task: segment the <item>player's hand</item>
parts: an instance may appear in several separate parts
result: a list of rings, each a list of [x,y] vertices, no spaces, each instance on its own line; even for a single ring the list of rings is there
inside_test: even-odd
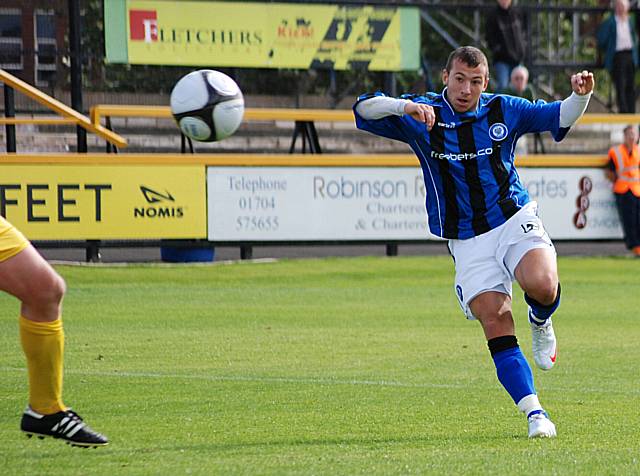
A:
[[[585,95],[590,93],[593,91],[595,82],[594,77],[592,73],[585,70],[581,72],[571,76],[571,85],[574,92],[579,95]]]
[[[429,131],[431,130],[435,122],[435,113],[433,107],[428,105],[418,103],[410,102],[405,105],[404,110],[405,114],[408,114],[412,117],[417,121],[424,123]]]

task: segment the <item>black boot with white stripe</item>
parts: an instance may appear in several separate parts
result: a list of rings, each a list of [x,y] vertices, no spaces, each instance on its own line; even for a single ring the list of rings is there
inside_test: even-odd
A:
[[[107,446],[109,440],[103,435],[94,431],[85,423],[81,417],[70,409],[49,415],[42,415],[27,407],[22,417],[21,424],[21,430],[26,433],[28,437],[36,436],[40,438],[51,437],[64,440],[72,446],[89,447]]]

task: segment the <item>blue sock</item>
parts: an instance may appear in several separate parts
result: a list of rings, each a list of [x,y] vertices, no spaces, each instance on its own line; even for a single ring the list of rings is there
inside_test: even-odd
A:
[[[498,379],[517,405],[524,396],[536,394],[533,379],[533,375],[530,367],[519,347],[515,336],[503,336],[494,339],[490,339],[488,343],[496,368]]]
[[[537,325],[543,325],[559,307],[560,303],[561,288],[560,283],[558,283],[557,294],[554,302],[547,306],[540,303],[526,294],[524,294],[524,299],[531,309],[533,317],[530,312],[529,319],[530,322]]]

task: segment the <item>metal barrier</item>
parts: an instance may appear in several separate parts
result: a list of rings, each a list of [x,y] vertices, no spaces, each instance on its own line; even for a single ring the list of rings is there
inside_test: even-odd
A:
[[[23,119],[15,119],[15,110],[13,102],[13,89],[17,90],[23,94],[46,107],[50,110],[90,132],[95,134],[118,147],[126,147],[127,143],[126,139],[98,124],[94,124],[89,118],[25,82],[1,69],[0,70],[0,82],[4,83],[5,95],[5,114],[7,117],[4,122],[7,127],[7,152],[16,152],[15,141],[15,124],[22,123],[31,123]],[[10,138],[13,138],[13,144],[9,144]]]
[[[291,144],[288,152],[294,154],[297,138],[301,138],[301,152],[306,154],[308,145],[310,154],[321,154],[322,150],[315,124],[317,122],[333,122],[354,123],[352,110],[303,109],[278,108],[247,108],[243,117],[244,122],[267,121],[291,121],[295,123]],[[107,129],[112,129],[111,117],[145,117],[150,118],[173,119],[170,108],[166,106],[118,105],[104,104],[93,106],[90,110],[90,118],[94,125],[100,126],[103,117]],[[579,119],[577,125],[592,124],[640,124],[640,114],[601,114],[586,114]],[[535,134],[535,154],[545,153],[540,136]],[[182,135],[182,153],[186,152],[186,142],[193,153],[191,140]],[[106,152],[118,151],[115,147],[107,143]]]
[[[343,122],[354,123],[353,113],[349,110],[301,109],[273,108],[246,108],[243,119],[245,122],[260,121],[290,121],[295,123],[289,153],[294,153],[297,139],[301,138],[301,152],[306,154],[308,146],[309,154],[321,154],[322,150],[314,122]],[[150,118],[173,119],[169,106],[134,106],[112,105],[95,105],[90,110],[90,118],[95,126],[100,126],[102,118],[104,118],[106,128],[112,130],[111,117],[145,117]],[[186,152],[186,143],[188,143],[192,153],[193,151],[192,142],[182,134],[182,153]],[[107,142],[106,152],[118,151]]]

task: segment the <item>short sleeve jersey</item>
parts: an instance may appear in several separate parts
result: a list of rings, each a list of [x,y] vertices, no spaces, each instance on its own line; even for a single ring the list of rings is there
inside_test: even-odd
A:
[[[369,121],[359,116],[355,108],[361,101],[385,94],[377,93],[360,96],[354,106],[357,127],[368,132],[407,143],[418,157],[423,172],[426,194],[426,206],[430,231],[435,235],[450,239],[466,239],[482,234],[503,224],[530,200],[514,165],[515,144],[519,137],[527,133],[550,131],[556,141],[561,141],[569,129],[559,127],[560,102],[547,103],[541,100],[534,103],[522,98],[496,94],[482,94],[476,111],[457,113],[446,99],[446,87],[441,94],[431,93],[422,96],[406,95],[401,98],[430,105],[434,108],[436,119],[432,131],[427,131],[426,126],[407,115],[400,116],[392,115]]]

